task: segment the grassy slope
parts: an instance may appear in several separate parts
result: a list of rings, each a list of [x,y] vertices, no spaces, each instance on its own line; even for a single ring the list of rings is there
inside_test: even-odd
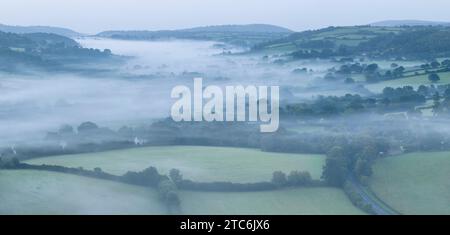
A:
[[[164,214],[166,211],[164,206],[158,200],[156,192],[148,189],[112,182],[76,176],[57,173],[22,170],[16,171],[0,171],[0,214]]]
[[[318,179],[320,177],[325,158],[320,155],[310,155],[288,154],[268,153],[250,149],[209,147],[195,147],[174,146],[170,147],[156,147],[140,148],[99,153],[61,156],[36,159],[28,161],[28,163],[35,164],[47,164],[60,165],[74,167],[83,167],[91,169],[97,167],[101,167],[104,171],[115,174],[122,174],[130,170],[139,171],[151,166],[157,167],[160,172],[167,173],[170,169],[175,168],[180,169],[185,178],[202,181],[217,181],[252,182],[270,180],[273,172],[277,170],[281,170],[287,173],[292,170],[308,170],[314,178]]]
[[[374,174],[371,179],[371,188],[377,195],[380,198],[400,212],[406,214],[450,214],[450,152],[439,152],[435,153],[418,153],[406,154],[401,156],[386,158],[378,161],[374,167]]]
[[[307,40],[327,40],[331,41],[335,43],[337,47],[341,45],[354,46],[358,45],[359,43],[367,41],[375,36],[392,32],[399,32],[403,30],[402,28],[390,27],[337,27],[330,30],[322,30],[316,31],[312,34],[307,36],[300,36],[298,35],[285,42],[275,42],[271,44],[266,45],[261,51],[267,53],[286,53],[295,51],[299,49],[295,45],[300,42]],[[372,34],[375,33],[376,35]]]
[[[181,192],[181,197],[183,201],[183,213],[190,214],[289,214],[305,214],[309,215],[324,214],[363,214],[363,212],[352,205],[348,198],[341,190],[332,188],[305,188],[303,189],[288,189],[280,191],[241,193],[209,193],[187,192]]]
[[[15,171],[0,171],[0,210],[0,214],[164,214],[165,209],[158,201],[156,193],[149,189],[111,182],[58,173],[22,170]],[[215,193],[179,191],[182,204],[182,214],[189,214],[364,214],[360,210],[353,206],[341,190],[333,188],[307,188],[303,189],[289,189],[278,191],[243,193]]]

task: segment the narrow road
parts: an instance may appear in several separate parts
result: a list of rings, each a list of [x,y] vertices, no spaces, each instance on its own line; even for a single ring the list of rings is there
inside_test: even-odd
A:
[[[376,215],[399,215],[400,213],[396,211],[376,197],[372,192],[368,191],[368,189],[363,186],[356,180],[354,176],[349,176],[348,178],[348,182],[349,182],[353,185],[356,190],[356,191],[361,197],[364,201],[366,203],[370,205]]]

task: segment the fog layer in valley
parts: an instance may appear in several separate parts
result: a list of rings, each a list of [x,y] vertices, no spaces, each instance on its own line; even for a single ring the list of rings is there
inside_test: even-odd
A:
[[[285,65],[277,65],[272,62],[278,58],[263,58],[264,55],[229,55],[244,50],[213,42],[175,40],[171,41],[126,41],[92,38],[81,38],[77,40],[83,47],[104,49],[109,48],[113,53],[129,57],[126,63],[113,68],[115,72],[108,76],[83,76],[59,74],[39,74],[24,76],[0,74],[0,107],[1,111],[0,132],[0,145],[9,145],[17,141],[29,141],[41,139],[46,132],[53,130],[64,124],[77,125],[86,121],[91,121],[103,126],[115,128],[125,125],[131,126],[143,123],[148,123],[155,119],[168,117],[174,100],[170,98],[171,89],[178,85],[186,85],[192,87],[194,77],[204,77],[204,85],[234,85],[279,85],[296,89],[281,89],[281,99],[300,98],[310,98],[318,94],[315,90],[307,93],[303,89],[311,83],[313,77],[309,75],[293,75],[291,71],[302,66],[314,69],[316,75],[330,67],[330,62],[297,62]],[[333,87],[324,87],[318,92],[323,94],[340,93]]]
[[[106,76],[79,76],[71,74],[38,74],[25,76],[0,74],[0,145],[9,146],[19,142],[40,141],[48,131],[55,131],[64,123],[75,127],[83,122],[90,121],[116,130],[123,126],[135,126],[143,124],[150,124],[153,120],[170,117],[171,105],[175,102],[170,96],[172,88],[179,85],[193,86],[193,77],[203,77],[203,86],[212,85],[224,86],[229,85],[261,85],[265,86],[280,85],[281,107],[287,102],[295,102],[313,99],[320,95],[331,95],[342,96],[348,93],[355,94],[360,90],[353,90],[351,86],[317,78],[326,74],[328,69],[334,66],[333,62],[321,60],[301,60],[280,64],[275,63],[280,57],[276,55],[254,54],[238,54],[245,49],[214,42],[178,40],[162,41],[128,41],[94,38],[79,38],[78,42],[85,48],[111,49],[114,54],[127,56],[126,63],[112,67],[113,72]],[[367,119],[356,114],[356,118],[347,117],[346,121],[350,123]],[[293,69],[306,68],[311,71],[304,74],[294,74]]]

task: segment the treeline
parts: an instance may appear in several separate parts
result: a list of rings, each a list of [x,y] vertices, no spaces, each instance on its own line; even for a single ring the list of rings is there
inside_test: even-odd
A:
[[[353,83],[355,82],[352,77],[352,75],[363,75],[368,83],[372,83],[396,79],[404,77],[406,70],[403,66],[400,66],[395,63],[391,64],[392,69],[382,70],[377,63],[365,64],[357,62],[355,63],[349,63],[342,65],[338,68],[334,67],[328,70],[328,72],[324,78],[327,80],[335,81],[336,80],[343,80],[347,83]]]
[[[384,88],[381,94],[370,97],[363,97],[359,95],[348,94],[343,96],[319,96],[315,101],[299,103],[289,104],[281,108],[280,115],[285,118],[294,117],[301,119],[322,118],[327,118],[358,113],[368,113],[370,112],[382,114],[390,112],[407,112],[416,115],[422,115],[416,109],[417,106],[422,105],[429,99],[434,99],[436,107],[442,109],[437,109],[437,113],[443,114],[450,110],[450,85],[432,85],[428,86],[422,85],[416,89],[411,86],[407,86],[395,88],[388,87]]]
[[[344,96],[320,96],[315,100],[311,102],[308,102],[289,104],[281,108],[280,115],[285,118],[294,117],[301,119],[324,118],[366,113],[375,113],[382,114],[394,111],[404,111],[406,112],[413,111],[416,106],[426,103],[426,96],[410,87],[406,87],[393,89],[394,88],[386,88],[382,95],[368,98],[357,95],[348,94]]]
[[[260,148],[262,151],[269,152],[293,153],[316,154],[324,154],[328,149],[332,147],[335,141],[339,141],[337,137],[333,135],[328,135],[320,133],[290,133],[288,134],[273,134],[267,135],[261,138],[261,143]]]
[[[419,89],[415,90],[412,86],[405,86],[403,87],[394,88],[388,87],[384,88],[381,95],[382,100],[381,102],[386,105],[388,105],[394,103],[404,103],[408,102],[409,103],[420,104],[426,102],[426,98],[429,94],[427,91]]]
[[[183,180],[179,182],[178,181],[177,185],[180,189],[192,191],[196,191],[219,192],[248,192],[265,191],[276,190],[278,187],[274,184],[270,182],[245,183],[220,182],[195,182],[191,180]]]
[[[366,82],[373,83],[392,80],[401,78],[412,77],[422,75],[428,75],[428,79],[432,82],[437,82],[441,79],[438,74],[450,71],[450,60],[447,59],[441,62],[434,59],[430,63],[426,63],[419,66],[421,68],[415,68],[408,71],[404,67],[394,63],[391,64],[391,69],[381,69],[378,64],[374,63],[370,64],[365,64],[357,62],[355,63],[347,63],[337,68],[334,67],[328,70],[328,73],[323,77],[327,80],[335,81],[339,80],[343,80],[347,83],[354,83],[353,75],[364,75]]]
[[[148,125],[144,125],[133,128],[125,126],[116,131],[105,127],[100,127],[94,123],[90,122],[85,122],[75,128],[69,125],[64,125],[56,131],[47,133],[43,142],[38,145],[34,144],[22,144],[15,146],[3,147],[0,151],[0,156],[7,157],[16,157],[22,160],[26,159],[49,156],[73,154],[96,152],[128,148],[150,146],[196,145],[207,146],[227,146],[253,148],[259,148],[261,135],[258,124],[252,123],[190,123],[182,122],[178,123],[169,118]]]
[[[106,151],[137,147],[132,141],[106,141],[101,143],[82,143],[68,144],[67,147],[63,147],[60,143],[56,142],[44,142],[42,146],[30,145],[22,145],[16,146],[4,147],[0,149],[0,156],[3,156],[5,158],[11,158],[15,157],[21,160],[24,160],[42,157],[64,155],[77,154]]]
[[[280,113],[281,116],[292,116],[297,117],[302,119],[313,118],[325,118],[343,114],[346,113],[352,113],[368,111],[365,109],[376,107],[376,99],[372,98],[364,98],[359,95],[346,94],[348,95],[337,97],[339,96],[319,96],[318,98],[311,102],[298,103],[294,104],[289,104],[281,108]]]
[[[184,179],[179,170],[173,168],[170,173],[170,177],[175,184],[177,185],[179,189],[194,191],[223,192],[244,192],[267,191],[275,190],[287,187],[311,187],[324,186],[324,182],[317,180],[313,180],[309,172],[292,171],[288,176],[284,173],[280,171],[273,172],[272,180],[269,182],[242,183],[224,182],[197,182],[190,180]]]

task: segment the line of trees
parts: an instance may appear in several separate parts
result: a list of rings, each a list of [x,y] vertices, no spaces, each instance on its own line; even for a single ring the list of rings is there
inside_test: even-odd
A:
[[[411,86],[406,86],[394,88],[390,87],[384,88],[381,94],[371,97],[363,97],[359,95],[348,94],[340,97],[332,96],[320,96],[312,102],[295,103],[287,105],[281,108],[280,113],[283,118],[296,118],[305,120],[309,119],[338,117],[345,115],[351,115],[357,113],[366,113],[373,112],[382,114],[389,112],[400,112],[400,111],[413,113],[416,107],[424,104],[427,100],[432,98],[438,101],[445,99],[450,100],[450,85],[432,85],[428,86],[422,85],[416,89]]]
[[[323,182],[318,180],[313,180],[309,172],[292,171],[288,176],[284,173],[280,171],[274,172],[271,181],[269,182],[242,183],[222,182],[197,182],[184,179],[179,170],[175,169],[172,169],[169,174],[171,179],[177,185],[179,189],[195,191],[225,192],[243,192],[266,191],[274,190],[286,187],[305,187],[324,186]]]

